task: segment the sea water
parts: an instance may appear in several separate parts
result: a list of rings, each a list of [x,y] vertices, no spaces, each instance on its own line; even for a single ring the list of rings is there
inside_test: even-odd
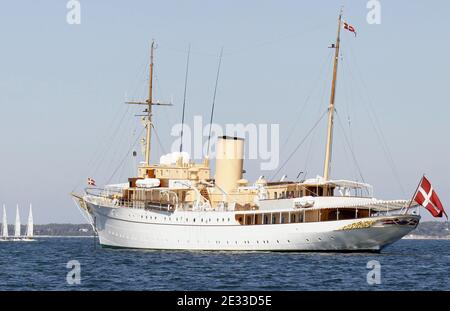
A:
[[[435,290],[450,290],[450,240],[401,240],[386,248],[380,253],[315,253],[249,252],[170,251],[113,249],[101,248],[95,238],[39,238],[31,242],[0,242],[0,290]]]

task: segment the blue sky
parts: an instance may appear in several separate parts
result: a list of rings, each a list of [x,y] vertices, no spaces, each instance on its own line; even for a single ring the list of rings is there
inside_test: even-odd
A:
[[[2,1],[0,16],[0,142],[0,203],[7,203],[10,220],[17,202],[22,205],[24,222],[28,203],[33,202],[36,223],[63,222],[81,223],[82,219],[68,193],[92,176],[102,183],[107,181],[140,131],[139,120],[133,116],[138,110],[124,106],[125,99],[137,99],[146,97],[146,67],[151,38],[157,40],[155,97],[164,101],[173,98],[174,108],[157,108],[155,121],[163,147],[168,150],[173,140],[169,133],[172,124],[180,122],[187,46],[192,46],[186,120],[190,124],[195,115],[203,115],[207,120],[210,109],[219,49],[225,47],[218,92],[215,122],[220,123],[280,123],[281,146],[294,123],[298,123],[288,144],[281,151],[282,162],[327,106],[331,74],[329,45],[335,38],[337,13],[341,4],[345,4],[345,19],[359,31],[355,39],[351,33],[343,33],[342,50],[336,104],[343,125],[336,127],[332,177],[353,179],[358,176],[343,134],[347,133],[365,180],[374,185],[376,196],[382,198],[409,198],[423,172],[427,174],[445,205],[450,201],[449,191],[450,125],[448,36],[450,3],[446,1],[381,1],[381,25],[371,25],[366,22],[366,1],[105,1],[101,0],[81,1],[81,25],[66,24],[66,1],[15,1]],[[314,133],[314,142],[304,144],[283,171],[293,178],[306,167],[309,177],[322,173],[325,127],[324,121]],[[124,164],[110,181],[122,180],[132,173],[133,159],[125,158]],[[260,175],[258,161],[250,161],[246,166],[250,180]],[[373,122],[379,124],[389,151],[384,151]],[[155,143],[155,159],[164,149]],[[392,172],[393,161],[398,178]]]

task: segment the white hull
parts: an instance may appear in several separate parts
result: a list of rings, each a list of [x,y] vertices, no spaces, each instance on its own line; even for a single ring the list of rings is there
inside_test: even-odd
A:
[[[234,218],[235,212],[194,212],[176,211],[170,214],[168,213],[129,208],[103,207],[88,203],[89,210],[99,237],[100,244],[104,246],[146,249],[185,250],[242,251],[379,251],[384,247],[400,239],[416,227],[420,216],[410,215],[385,216],[355,219],[304,223],[253,225],[240,225]],[[414,224],[383,224],[383,222],[391,219],[400,220],[406,222],[413,219]],[[358,223],[371,223],[371,225],[358,229],[342,229]],[[192,222],[195,217],[196,223]]]

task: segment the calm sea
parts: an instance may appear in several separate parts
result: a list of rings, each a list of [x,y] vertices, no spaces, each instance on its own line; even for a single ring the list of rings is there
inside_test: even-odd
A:
[[[93,238],[39,238],[33,242],[0,242],[0,290],[450,290],[450,241],[442,240],[402,240],[388,247],[381,254],[365,253],[310,253],[234,252],[147,251],[110,249],[103,249],[96,245]],[[373,259],[379,262],[380,284],[368,285],[367,275],[372,270],[367,268],[367,263]],[[68,284],[66,279],[67,273],[79,275],[81,284]],[[70,260],[77,260],[80,265],[79,273],[66,267]]]

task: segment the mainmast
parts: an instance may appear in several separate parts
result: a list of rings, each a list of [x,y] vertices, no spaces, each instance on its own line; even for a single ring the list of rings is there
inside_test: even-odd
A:
[[[155,105],[171,106],[171,104],[162,103],[153,101],[153,73],[154,59],[155,41],[152,39],[150,55],[149,78],[149,88],[148,99],[143,102],[135,102],[137,101],[125,102],[128,104],[132,104],[143,105],[147,106],[144,112],[146,114],[140,116],[145,117],[146,139],[145,140],[146,147],[145,150],[145,165],[150,165],[151,138],[151,131],[153,126],[152,119],[152,106]]]
[[[332,146],[333,135],[334,117],[334,109],[336,88],[337,76],[338,65],[340,44],[340,35],[342,16],[342,9],[341,9],[338,20],[338,26],[336,43],[330,47],[335,48],[334,61],[333,73],[333,77],[331,89],[330,102],[328,110],[328,117],[327,136],[325,157],[323,178],[326,182],[329,178],[331,166]]]

